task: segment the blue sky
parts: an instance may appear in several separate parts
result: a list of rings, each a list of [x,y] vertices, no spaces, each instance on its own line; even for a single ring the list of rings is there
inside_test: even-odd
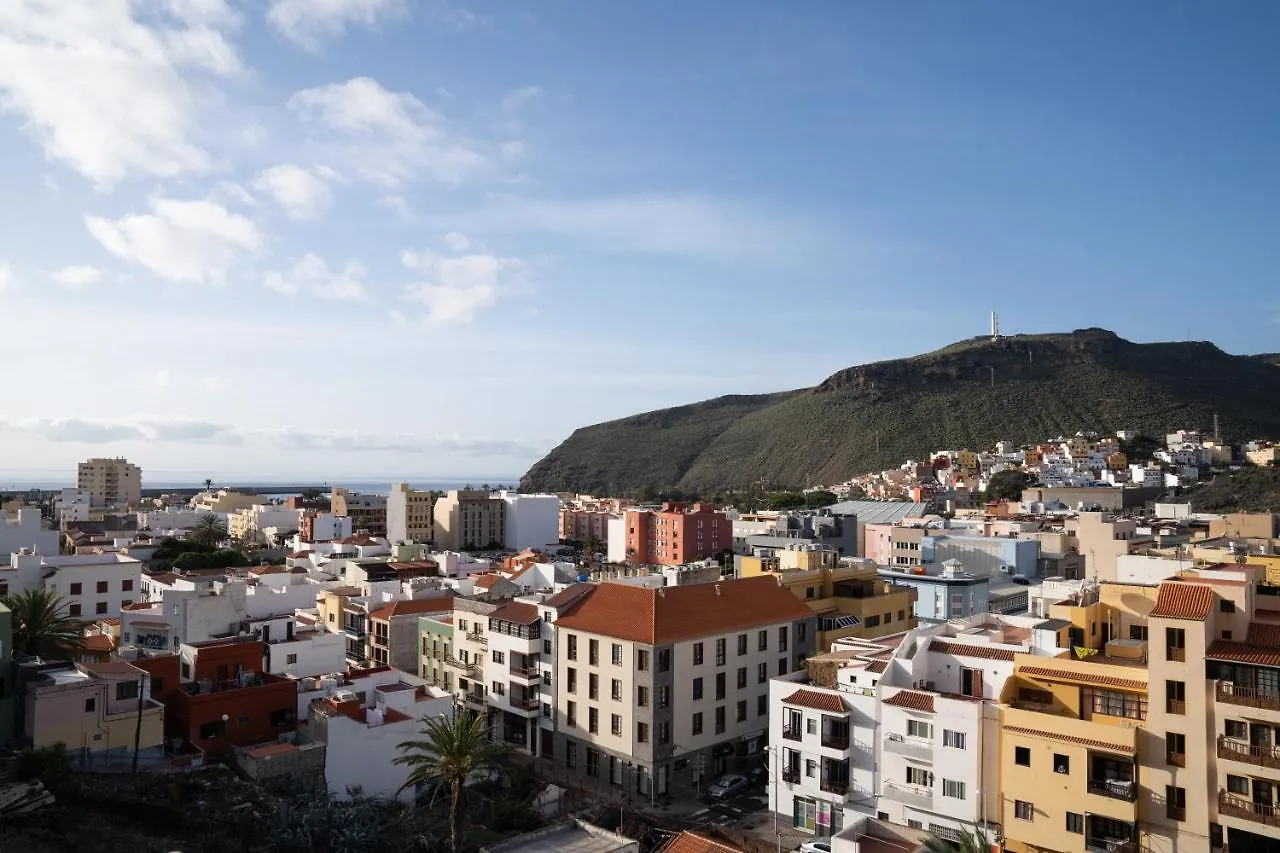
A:
[[[1139,3],[571,2],[384,0],[9,0],[0,6],[0,305],[7,405],[0,415],[0,471],[66,470],[87,454],[125,454],[152,473],[222,476],[515,475],[579,425],[724,393],[767,391],[815,383],[842,366],[925,351],[984,330],[995,306],[1007,332],[1057,331],[1097,324],[1138,340],[1211,339],[1230,352],[1279,351],[1280,91],[1280,5]]]

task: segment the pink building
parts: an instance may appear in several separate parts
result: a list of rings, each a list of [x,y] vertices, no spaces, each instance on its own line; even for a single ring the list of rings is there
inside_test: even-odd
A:
[[[892,547],[891,542],[892,532],[894,525],[886,523],[870,523],[862,526],[862,536],[859,545],[859,556],[872,560],[879,565],[890,565]]]

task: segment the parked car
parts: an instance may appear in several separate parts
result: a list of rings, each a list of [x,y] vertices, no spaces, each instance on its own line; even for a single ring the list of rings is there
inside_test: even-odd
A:
[[[730,774],[719,777],[708,789],[708,795],[718,799],[733,797],[746,791],[749,786],[749,782],[745,776],[734,774]]]
[[[798,853],[831,853],[831,844],[825,841],[812,841],[802,844],[798,849]]]
[[[769,779],[769,775],[768,768],[764,766],[758,766],[748,771],[747,776],[750,785],[755,786],[763,786],[767,784]]]

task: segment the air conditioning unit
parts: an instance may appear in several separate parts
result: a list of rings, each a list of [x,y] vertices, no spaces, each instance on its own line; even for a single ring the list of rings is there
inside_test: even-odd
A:
[[[1009,565],[1001,565],[999,568],[1000,573],[1005,574],[1009,574],[1013,572],[1014,567]]]

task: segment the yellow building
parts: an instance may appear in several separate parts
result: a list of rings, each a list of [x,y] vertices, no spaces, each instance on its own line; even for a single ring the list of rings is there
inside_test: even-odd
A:
[[[105,506],[136,505],[141,501],[141,469],[123,458],[92,458],[78,464],[77,471],[77,489],[90,495],[91,505],[97,507]]]
[[[908,631],[918,626],[913,610],[917,592],[913,587],[899,586],[878,577],[876,565],[869,562],[852,565],[839,565],[839,556],[834,550],[822,548],[798,548],[777,551],[774,557],[741,557],[739,564],[739,577],[750,577],[771,573],[818,615],[818,649],[826,651],[835,640],[848,637],[871,638]]]
[[[500,498],[492,497],[489,492],[481,490],[453,490],[435,501],[433,517],[436,543],[441,549],[456,551],[501,549],[505,541],[507,503]]]

